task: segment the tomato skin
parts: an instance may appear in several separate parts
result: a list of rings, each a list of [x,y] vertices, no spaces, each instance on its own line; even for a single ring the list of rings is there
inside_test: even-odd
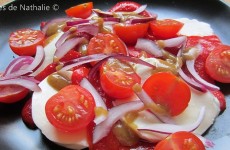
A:
[[[117,35],[109,33],[106,34],[100,33],[99,34],[92,38],[89,43],[87,49],[87,53],[88,55],[102,53],[107,54],[116,53],[120,53],[126,55],[127,55],[126,47],[124,43],[119,39]]]
[[[155,148],[154,150],[205,150],[205,148],[203,144],[199,138],[193,134],[189,132],[181,131],[172,134],[165,139],[158,143]]]
[[[9,39],[9,45],[12,51],[16,54],[20,56],[34,56],[36,53],[36,47],[39,45],[43,45],[45,39],[45,35],[39,30],[35,30],[27,28],[28,29],[20,29],[16,31],[11,33]]]
[[[222,44],[219,38],[215,35],[210,35],[212,36],[206,36],[202,37],[196,36],[191,36],[187,38],[186,47],[186,48],[190,48],[195,46],[199,43],[202,48],[202,53],[196,58],[194,67],[195,67],[196,72],[200,75],[200,77],[207,81],[211,83],[214,83],[214,81],[206,71],[205,67],[205,63],[207,58],[211,51],[212,51],[217,47]]]
[[[222,113],[226,108],[226,100],[224,95],[221,91],[217,90],[215,91],[210,91],[218,100],[220,104],[220,109]]]
[[[93,120],[95,115],[94,113],[95,103],[94,99],[90,92],[83,88],[77,85],[68,85],[62,89],[56,94],[51,97],[47,102],[45,108],[46,115],[51,124],[59,130],[65,132],[76,132],[82,129],[87,127]]]
[[[151,22],[150,23],[150,28],[152,32],[153,35],[158,39],[166,39],[176,37],[179,30],[183,27],[183,23],[180,22],[175,20],[169,19],[166,19],[162,20],[155,20]]]
[[[146,92],[152,99],[155,102],[161,105],[173,116],[179,115],[179,114],[185,110],[188,105],[189,102],[191,97],[191,92],[189,86],[181,79],[169,72],[158,72],[149,77],[143,85],[143,88]]]
[[[77,58],[81,57],[81,53],[77,51],[73,50],[70,50],[68,53],[63,56],[60,60],[62,62],[66,62]]]
[[[116,35],[127,44],[129,45],[133,45],[136,44],[138,38],[143,38],[146,34],[148,30],[149,24],[150,23],[139,23],[135,24],[131,24],[127,25],[123,24],[117,24],[113,25],[113,29]]]
[[[120,62],[120,61],[113,59],[109,59],[107,62],[102,65],[100,72],[100,81],[102,89],[106,92],[105,93],[114,98],[125,98],[129,97],[133,95],[133,91],[132,88],[135,83],[139,83],[140,85],[141,79],[136,73],[135,73],[131,67],[126,64]],[[127,69],[128,67],[128,71]]]
[[[22,119],[23,121],[29,128],[34,129],[36,128],[36,126],[33,120],[32,115],[32,109],[31,111],[32,107],[32,98],[30,98],[25,104],[23,107],[22,111],[21,112]]]
[[[65,12],[68,16],[73,17],[85,19],[89,17],[91,15],[93,7],[93,2],[87,2],[89,3],[85,3],[74,6],[69,8],[70,9],[65,10]]]
[[[84,78],[88,77],[89,71],[89,69],[83,66],[84,67],[80,67],[74,70],[72,75],[71,78],[72,84],[79,84],[83,78]]]
[[[230,46],[225,45],[221,45],[217,47],[209,54],[209,55],[206,60],[205,65],[206,72],[215,80],[219,82],[226,83],[230,83],[230,53]]]
[[[138,3],[131,1],[122,1],[124,2],[119,2],[116,4],[110,9],[109,8],[109,12],[120,12],[118,11],[123,12],[130,12],[134,11],[140,7],[141,5]],[[139,14],[146,17],[150,17],[151,15],[150,13],[145,10],[146,11],[144,11]]]
[[[8,85],[4,86],[0,86],[0,102],[3,103],[13,103],[17,102],[21,100],[27,96],[29,92],[29,90],[21,86],[15,85]]]

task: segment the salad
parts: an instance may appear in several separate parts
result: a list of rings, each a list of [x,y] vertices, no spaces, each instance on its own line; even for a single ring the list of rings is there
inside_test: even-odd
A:
[[[206,147],[213,147],[214,143],[202,136],[214,122],[217,116],[226,109],[226,102],[224,96],[215,82],[230,83],[229,52],[230,46],[224,45],[214,33],[209,24],[193,19],[182,18],[174,19],[160,19],[156,14],[148,11],[147,6],[128,1],[118,3],[107,11],[94,8],[92,1],[69,8],[65,12],[68,17],[58,18],[40,23],[41,30],[37,30],[25,28],[12,32],[9,37],[9,45],[11,49],[18,57],[13,60],[1,74],[0,81],[0,103],[14,103],[21,100],[31,93],[31,97],[26,103],[22,111],[22,119],[29,128],[38,128],[46,138],[57,144],[70,149],[157,149],[193,149],[202,150]]]

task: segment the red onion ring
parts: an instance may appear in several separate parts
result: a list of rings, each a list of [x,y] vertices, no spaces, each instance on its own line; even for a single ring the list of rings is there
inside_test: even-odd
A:
[[[108,17],[113,17],[113,13],[99,10],[100,9],[92,9],[93,12],[98,16],[103,18]]]
[[[85,78],[83,78],[80,83],[80,86],[88,90],[93,95],[96,105],[96,107],[101,107],[105,110],[107,110],[107,107],[105,103],[100,95],[90,82]],[[96,125],[100,123],[105,120],[105,116],[96,116],[94,120],[94,121],[96,124]]]
[[[55,45],[56,47],[57,48],[61,46],[69,37],[70,39],[71,34],[75,33],[76,32],[76,28],[74,27],[72,28],[71,28],[63,34],[61,36],[57,41]]]
[[[88,19],[78,19],[80,20],[67,21],[66,24],[68,26],[73,26],[81,24],[89,23],[91,21]]]
[[[95,127],[93,134],[93,143],[96,143],[104,137],[107,136],[111,129],[114,123],[115,123],[125,115],[130,112],[133,111],[138,111],[144,108],[144,106],[142,102],[138,101],[132,101],[134,102],[129,102],[112,108],[110,109],[108,115],[106,119]]]
[[[133,89],[138,98],[142,101],[145,105],[153,114],[159,121],[166,123],[172,123],[170,124],[174,123],[173,119],[166,113],[164,109],[163,109],[150,98],[148,94],[144,91],[140,85],[136,84],[137,85],[134,85]]]
[[[186,42],[187,38],[186,36],[180,36],[178,37],[165,40],[160,40],[157,42],[161,43],[159,44],[163,46],[163,49],[165,47],[169,48],[176,47],[180,47]]]
[[[37,92],[41,90],[39,86],[35,83],[33,79],[26,77],[20,78],[21,77],[17,78],[9,79],[1,81],[0,80],[0,85],[19,85],[31,90],[32,91],[33,91]]]
[[[79,44],[81,43],[86,39],[83,37],[76,37],[72,38],[66,41],[61,45],[58,47],[54,55],[56,58],[61,59],[64,55],[68,53],[68,51],[69,51]]]
[[[187,60],[186,63],[186,65],[189,71],[196,81],[204,86],[209,90],[217,90],[221,89],[219,87],[212,84],[206,81],[199,76],[194,67],[195,61],[196,60]]]
[[[152,54],[157,57],[162,57],[163,55],[162,51],[161,50],[155,42],[151,40],[140,38],[137,40],[137,42],[135,46],[136,49],[144,50],[145,51],[151,54]]]
[[[133,13],[137,13],[138,14],[144,11],[145,11],[145,10],[147,7],[146,3],[145,5],[142,5],[134,11],[133,12]]]
[[[158,17],[157,16],[156,14],[155,16],[142,18],[137,18],[131,19],[126,21],[126,23],[134,24],[139,23],[146,23],[154,20]]]
[[[85,25],[81,24],[83,25],[78,25],[77,27],[77,31],[78,33],[83,32],[87,33],[91,35],[96,36],[99,32],[99,27],[97,25],[91,24],[83,24]]]
[[[47,22],[46,23],[44,27],[40,29],[42,30],[40,31],[42,31],[45,35],[50,25],[57,23],[65,22],[70,20],[70,18],[55,18],[57,19],[53,19]]]
[[[7,67],[3,74],[3,76],[5,76],[10,75],[10,74],[19,70],[22,68],[24,68],[24,66],[26,66],[30,64],[31,64],[34,59],[33,57],[29,56],[20,56],[16,58],[12,61],[10,63]]]
[[[64,67],[60,70],[65,71],[77,66],[88,63],[101,60],[107,57],[108,57],[108,55],[102,54],[93,54],[95,55],[90,55],[81,57],[67,62],[63,62],[64,66]]]
[[[207,139],[200,135],[196,135],[202,142],[206,148],[213,148],[215,145],[211,140]]]
[[[168,134],[168,135],[179,131],[185,131],[192,132],[198,128],[202,121],[204,117],[205,113],[205,107],[202,107],[199,114],[197,121],[191,124],[185,125],[166,124],[165,123],[163,124],[164,123],[150,124],[144,125],[140,127],[138,125],[138,129],[136,129],[140,132],[145,131],[149,131],[149,133],[153,133]]]
[[[207,92],[207,89],[202,85],[197,82],[192,78],[186,75],[182,69],[179,69],[178,72],[181,78],[192,87],[195,89],[196,89],[203,92]]]

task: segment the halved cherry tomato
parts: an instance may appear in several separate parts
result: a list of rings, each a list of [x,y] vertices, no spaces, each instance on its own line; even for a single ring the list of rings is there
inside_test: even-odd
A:
[[[89,72],[89,69],[83,66],[84,67],[80,67],[74,70],[72,75],[71,80],[73,84],[79,84],[83,78],[88,76]]]
[[[115,53],[119,53],[127,55],[126,47],[124,43],[119,39],[117,35],[109,33],[105,34],[99,33],[99,34],[92,38],[89,43],[87,49],[87,53],[88,55],[102,53],[108,54]]]
[[[89,17],[91,15],[93,7],[93,2],[87,2],[89,3],[85,3],[74,6],[69,8],[70,9],[65,10],[66,14],[71,17],[82,18],[84,19]]]
[[[189,102],[191,97],[191,92],[189,86],[181,79],[169,72],[160,72],[154,74],[147,79],[143,86],[143,88],[152,99],[152,100],[158,104],[162,105],[172,116],[174,116],[178,115],[185,110],[188,105]]]
[[[172,134],[165,139],[158,143],[155,148],[154,150],[205,150],[205,148],[201,140],[196,136],[192,133],[183,131],[181,131]]]
[[[183,23],[180,22],[172,19],[166,19],[162,20],[155,20],[150,23],[150,28],[151,30],[153,35],[158,39],[166,39],[176,37],[179,30],[183,27]]]
[[[15,85],[8,85],[4,86],[0,86],[0,102],[3,103],[13,103],[21,100],[26,97],[26,96],[29,92],[29,90],[21,86]]]
[[[115,24],[113,27],[113,29],[116,35],[127,44],[132,45],[136,43],[138,38],[143,38],[146,34],[148,30],[149,24],[150,23],[138,23],[136,24],[128,24],[130,25],[122,24]]]
[[[95,114],[94,115],[95,102],[93,97],[90,92],[83,88],[77,85],[68,85],[62,89],[56,94],[51,97],[47,102],[45,108],[46,115],[51,124],[58,129],[65,132],[73,132],[78,131],[86,127],[94,118]]]
[[[122,62],[116,59],[109,59],[107,62],[102,65],[100,72],[100,82],[103,90],[110,96],[114,98],[125,98],[129,97],[133,95],[133,91],[132,88],[135,83],[140,83],[141,81],[140,77],[136,74],[131,66],[124,62]]]
[[[211,52],[207,58],[205,64],[206,71],[214,80],[225,83],[230,83],[230,46],[225,45],[221,45],[217,47],[212,51]]]
[[[9,44],[12,51],[16,54],[20,56],[23,55],[34,56],[36,53],[36,47],[39,45],[43,45],[45,39],[45,35],[39,30],[27,29],[20,29],[16,31],[11,33],[9,39]]]
[[[140,7],[141,5],[141,4],[131,1],[122,1],[124,2],[119,2],[115,5],[108,11],[113,12],[130,12],[134,11]],[[139,14],[146,17],[150,17],[151,15],[149,12],[145,11],[144,11]]]

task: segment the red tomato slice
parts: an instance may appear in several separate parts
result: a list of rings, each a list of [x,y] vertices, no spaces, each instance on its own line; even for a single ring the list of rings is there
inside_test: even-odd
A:
[[[84,19],[89,17],[91,15],[93,7],[93,2],[87,2],[89,3],[85,3],[74,6],[69,8],[70,9],[65,10],[66,14],[71,17],[82,18]]]
[[[130,12],[134,11],[140,7],[141,5],[138,3],[130,1],[122,1],[124,2],[119,2],[115,5],[108,11],[113,12]],[[150,17],[152,15],[148,12],[146,11],[143,11],[143,12],[139,14],[146,17]]]
[[[131,45],[136,44],[138,38],[143,38],[147,33],[149,25],[149,23],[139,23],[135,24],[131,24],[127,25],[123,24],[115,24],[113,27],[113,29],[116,35],[127,44]]]
[[[29,90],[21,86],[15,85],[8,85],[4,86],[0,86],[0,102],[3,103],[13,103],[21,100],[26,97],[26,96],[29,92]]]
[[[221,45],[217,47],[212,51],[211,52],[207,58],[206,61],[205,65],[206,71],[214,80],[225,83],[230,83],[230,46],[225,45]]]
[[[88,76],[89,72],[89,69],[83,66],[84,67],[80,67],[74,70],[71,78],[72,84],[79,84],[83,78]]]
[[[205,150],[205,148],[202,142],[198,137],[193,134],[189,132],[181,131],[182,132],[177,132],[172,134],[165,139],[158,143],[155,148],[154,150]]]
[[[133,91],[132,88],[135,83],[140,83],[141,81],[140,77],[136,74],[131,66],[127,64],[116,59],[109,59],[107,62],[102,65],[100,72],[100,82],[103,90],[110,96],[114,98],[125,98],[129,97],[133,95]]]
[[[147,79],[143,86],[143,88],[152,99],[155,102],[161,105],[167,109],[170,115],[174,116],[178,115],[185,110],[188,105],[189,102],[191,97],[191,92],[189,86],[181,79],[171,73],[167,72],[160,72],[154,74]]]
[[[47,117],[51,124],[58,129],[65,132],[73,132],[78,131],[86,127],[94,118],[95,114],[94,115],[95,102],[93,97],[90,92],[83,88],[77,85],[69,85],[60,90],[60,91],[49,99],[46,104],[45,109]]]
[[[152,32],[153,35],[158,39],[166,39],[176,37],[179,30],[183,27],[183,23],[180,22],[175,20],[170,19],[166,19],[164,20],[155,20],[150,23],[150,28]]]
[[[21,29],[11,33],[9,39],[9,44],[12,51],[16,54],[20,56],[24,55],[33,56],[36,54],[36,47],[39,45],[43,45],[45,39],[45,35],[39,30],[27,29]]]
[[[88,45],[87,49],[87,53],[88,55],[102,53],[108,54],[115,53],[119,53],[127,55],[126,47],[124,43],[114,34],[110,34],[110,33],[105,34],[99,33],[99,34],[91,39]]]

